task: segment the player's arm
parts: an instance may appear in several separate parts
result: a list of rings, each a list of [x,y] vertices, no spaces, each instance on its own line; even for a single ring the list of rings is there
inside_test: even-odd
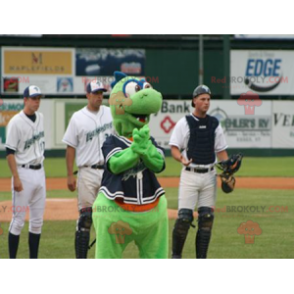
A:
[[[222,151],[216,153],[217,155],[218,161],[223,161],[228,159],[228,155],[226,150],[222,150]]]
[[[13,179],[14,190],[18,192],[22,191],[23,187],[18,174],[17,165],[15,157],[15,153],[17,149],[19,142],[18,142],[21,135],[21,132],[20,132],[17,124],[14,119],[15,118],[12,118],[9,123],[7,127],[6,140],[5,146],[6,148],[6,156],[7,160]]]
[[[219,161],[223,161],[228,159],[228,155],[226,149],[228,147],[226,141],[221,125],[219,123],[219,125],[216,130],[215,147],[217,157]]]
[[[184,116],[176,125],[172,133],[169,144],[171,147],[171,153],[174,159],[179,162],[183,164],[184,166],[188,166],[192,161],[192,159],[188,160],[187,158],[182,155],[180,150],[183,150],[187,148],[187,145],[189,133],[189,126],[188,126],[186,118]]]
[[[184,166],[188,166],[192,161],[192,159],[189,160],[182,155],[178,147],[173,145],[171,145],[171,153],[173,157],[176,161],[178,161],[184,165]]]
[[[67,145],[66,153],[66,157],[67,175],[67,185],[69,190],[71,191],[75,191],[76,189],[76,179],[73,173],[74,166],[75,152],[75,148],[74,148],[71,146]]]
[[[76,187],[76,179],[73,173],[75,156],[76,149],[72,146],[78,146],[78,126],[76,122],[78,119],[76,118],[76,114],[75,112],[71,118],[63,138],[61,141],[67,145],[66,154],[67,179],[67,185],[69,190],[71,191],[75,191]]]
[[[23,190],[23,187],[17,170],[17,166],[15,158],[14,153],[7,151],[8,154],[6,158],[7,158],[8,165],[10,169],[13,179],[14,190],[18,192],[19,192]]]

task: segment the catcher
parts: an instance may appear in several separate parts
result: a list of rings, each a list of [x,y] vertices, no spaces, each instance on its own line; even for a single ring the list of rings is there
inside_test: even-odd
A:
[[[206,85],[199,85],[193,92],[191,105],[195,108],[192,114],[187,115],[178,121],[174,129],[170,140],[171,152],[172,156],[183,165],[181,176],[179,189],[178,210],[178,216],[173,230],[172,253],[172,258],[182,258],[182,252],[190,226],[193,226],[193,212],[196,206],[198,211],[198,229],[196,234],[195,243],[196,258],[206,258],[210,241],[214,217],[214,210],[216,199],[216,189],[217,185],[215,168],[216,158],[223,163],[224,169],[223,177],[224,181],[223,187],[228,190],[233,188],[233,177],[228,173],[234,171],[234,164],[230,164],[230,159],[226,151],[227,145],[221,125],[217,119],[207,114],[210,105],[211,91]]]

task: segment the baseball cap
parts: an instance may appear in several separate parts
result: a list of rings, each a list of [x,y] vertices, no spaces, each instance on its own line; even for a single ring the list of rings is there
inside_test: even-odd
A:
[[[25,89],[23,93],[23,97],[27,97],[26,98],[30,97],[43,96],[39,87],[34,85],[30,85],[32,86],[29,86]]]
[[[193,92],[192,101],[191,103],[192,107],[195,107],[195,105],[193,101],[194,98],[202,94],[209,94],[211,97],[211,92],[209,88],[205,85],[200,85],[196,87]]]
[[[205,85],[200,85],[196,87],[193,92],[193,98],[205,93],[211,95],[211,92],[209,88]]]
[[[93,82],[89,82],[86,88],[87,93],[95,93],[99,91],[106,92],[108,91],[104,88],[104,87],[102,83],[99,81],[91,81]]]

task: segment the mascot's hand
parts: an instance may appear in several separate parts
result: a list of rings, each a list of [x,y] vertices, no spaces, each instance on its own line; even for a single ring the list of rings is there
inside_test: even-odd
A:
[[[131,148],[134,152],[140,155],[145,155],[152,144],[150,138],[149,129],[148,125],[146,125],[140,129],[139,130],[135,128],[133,131],[133,144],[132,142]]]

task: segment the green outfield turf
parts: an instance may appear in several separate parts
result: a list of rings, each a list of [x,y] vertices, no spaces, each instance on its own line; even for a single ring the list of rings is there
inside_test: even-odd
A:
[[[218,188],[218,193],[217,204],[215,210],[215,219],[212,238],[208,258],[294,258],[294,252],[293,248],[294,240],[293,228],[294,218],[293,209],[294,211],[293,190],[267,190],[237,189],[230,195],[224,193]],[[45,221],[43,229],[41,246],[40,251],[40,258],[74,258],[74,248],[73,244],[75,225],[75,221]],[[261,235],[255,236],[254,244],[245,244],[245,239],[244,235],[240,235],[237,230],[241,223],[249,221],[250,220],[258,224],[262,231]],[[195,242],[196,229],[191,227],[188,236],[183,253],[183,258],[195,258],[194,242]],[[0,223],[4,233],[0,237],[0,258],[8,258],[7,243],[7,235],[9,223]],[[28,258],[27,234],[28,226],[27,222],[21,236],[19,251],[19,258]],[[168,207],[176,210],[178,188],[167,188],[166,193],[168,201]],[[75,197],[75,195],[66,191],[49,191],[47,197],[52,198],[58,198]],[[138,258],[138,250],[134,244],[130,244],[127,248],[124,254],[124,258]],[[174,220],[170,220],[169,224],[170,238],[170,249],[171,247],[171,235],[174,224]],[[94,247],[89,253],[89,258],[94,258]],[[3,193],[5,199],[10,199],[10,193]],[[92,240],[95,234],[92,230]]]
[[[247,177],[251,176],[258,177],[264,176],[267,177],[294,177],[294,157],[274,157],[260,158],[244,157],[243,159],[242,166],[237,175]],[[66,167],[64,158],[47,158],[44,163],[47,177],[66,177]],[[166,170],[158,175],[163,177],[180,176],[181,164],[173,159],[172,157],[166,157]],[[10,177],[10,173],[7,164],[6,160],[2,159],[0,161],[0,178]]]

